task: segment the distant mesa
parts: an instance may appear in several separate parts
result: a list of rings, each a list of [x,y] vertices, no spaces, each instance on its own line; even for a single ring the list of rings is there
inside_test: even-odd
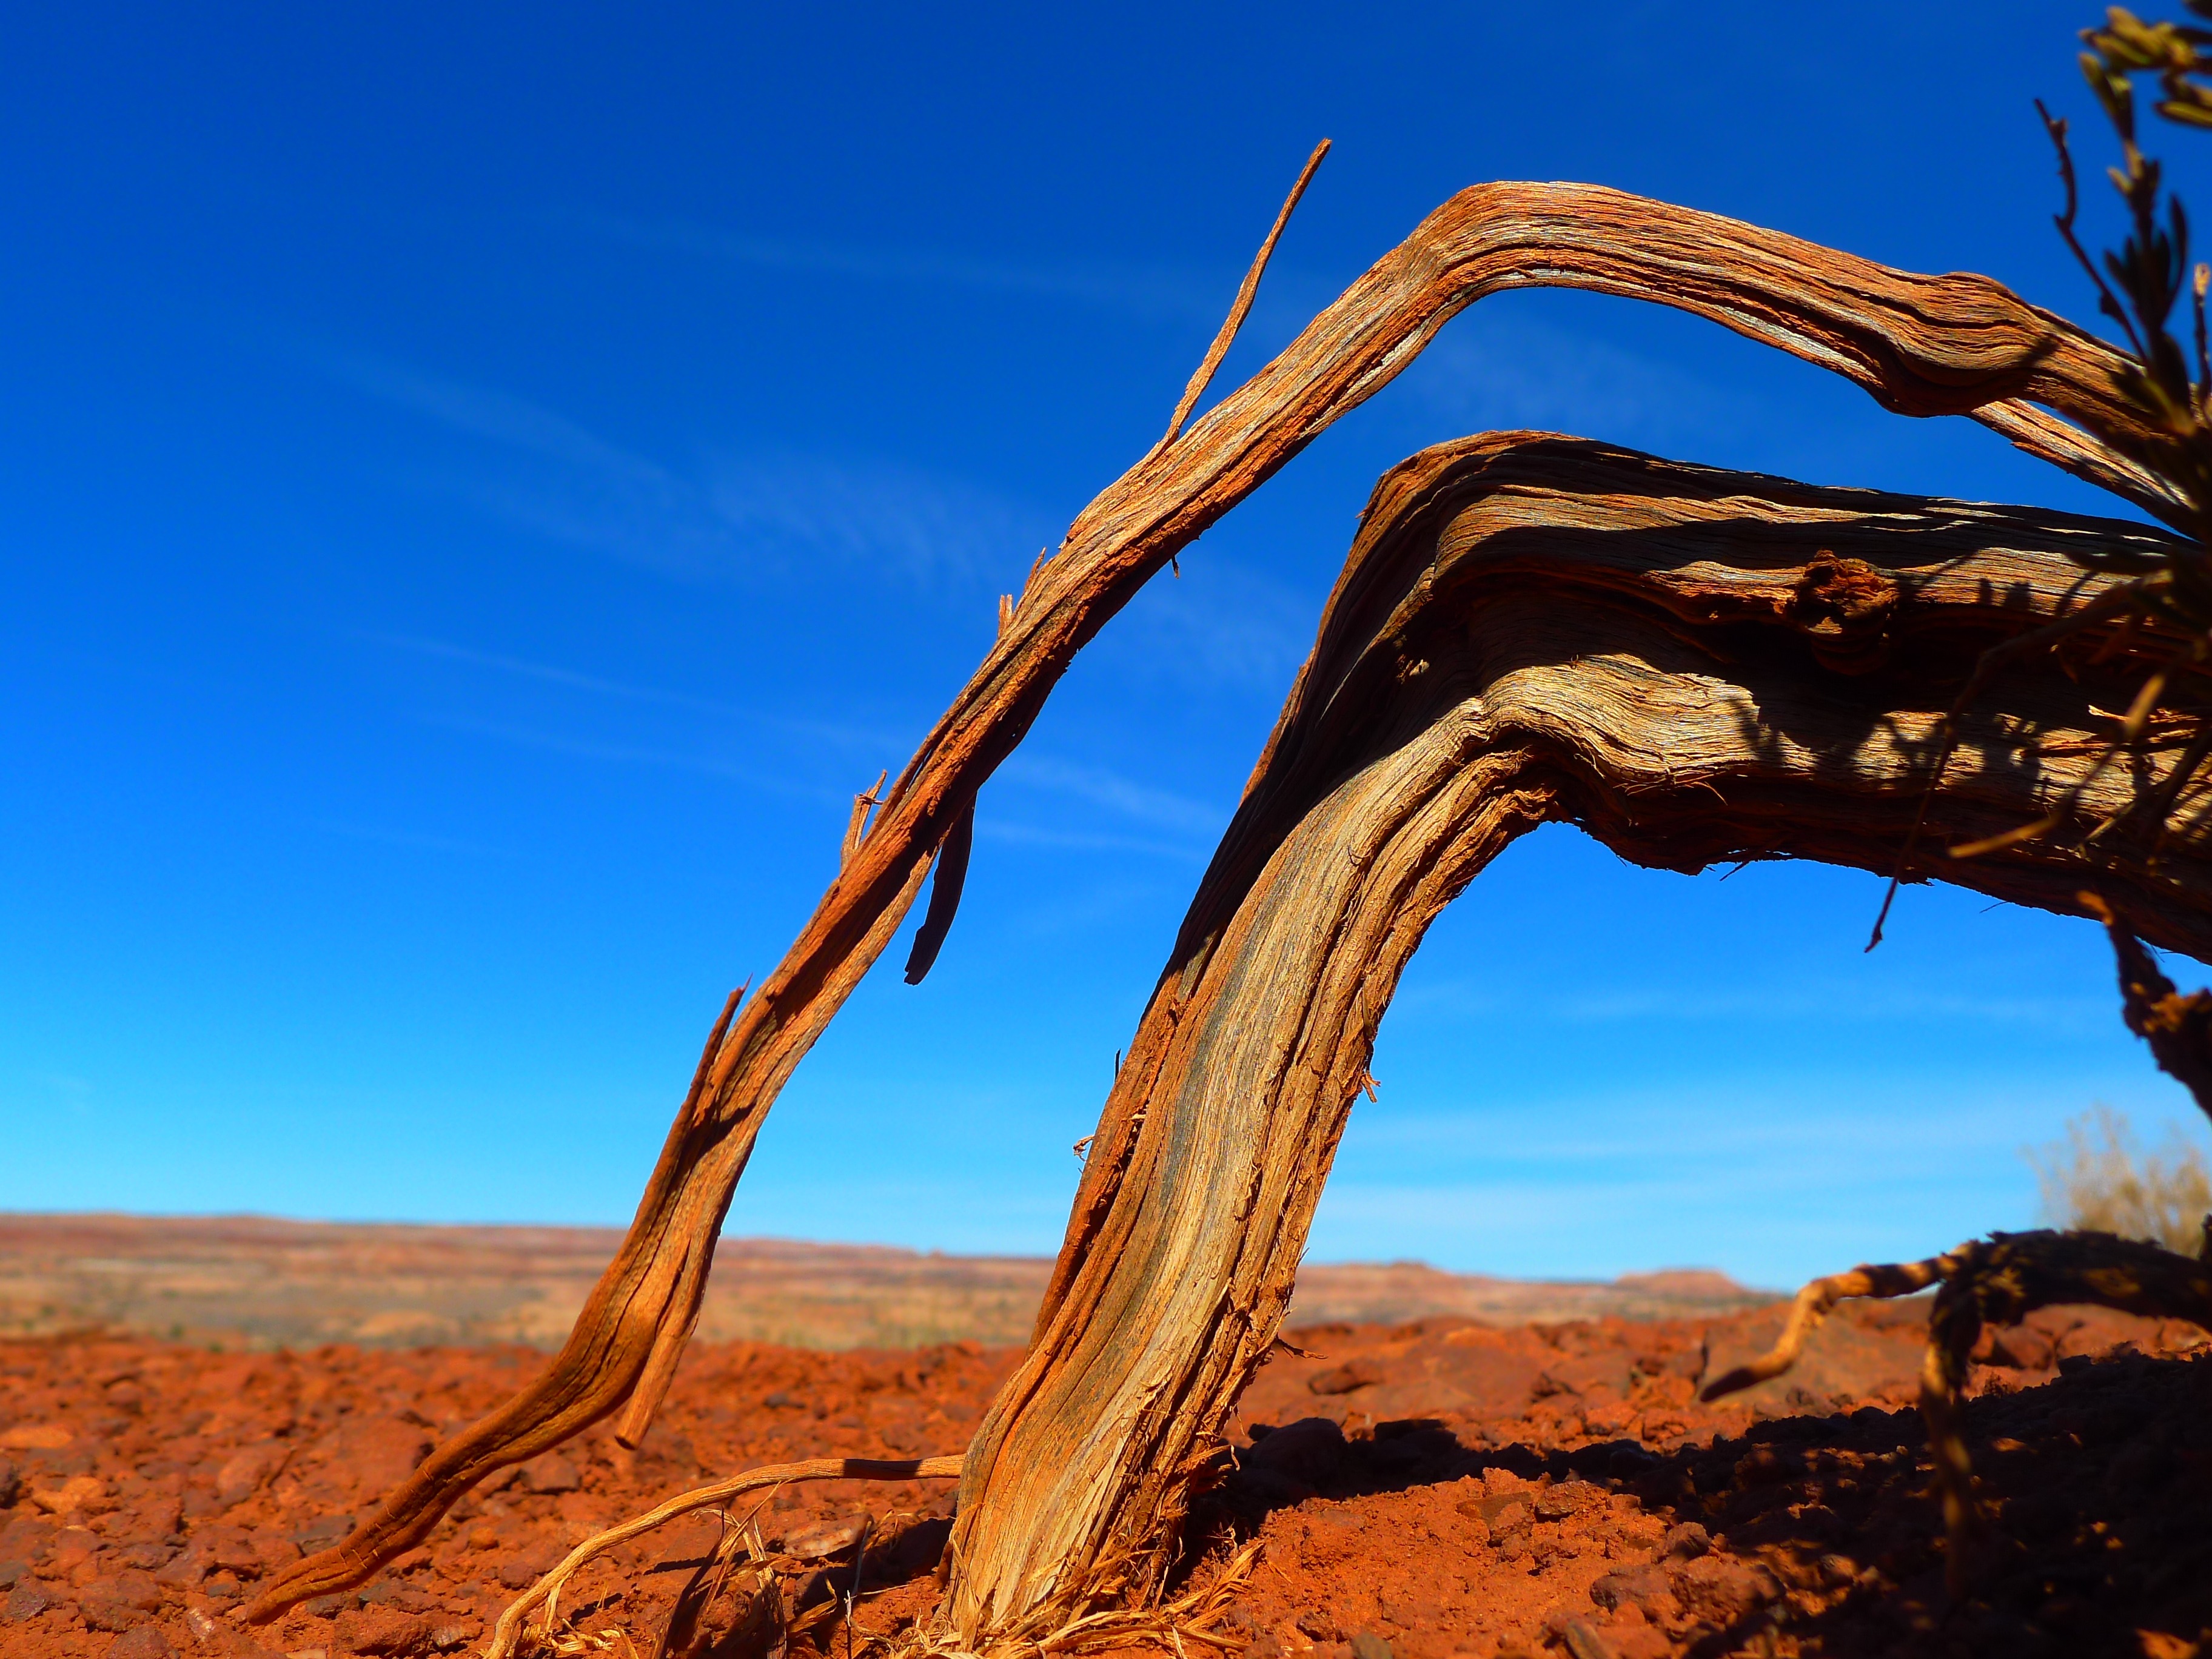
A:
[[[557,1345],[621,1237],[616,1229],[306,1223],[260,1217],[162,1218],[118,1214],[0,1214],[0,1337],[98,1328],[225,1346]],[[1026,1342],[1051,1268],[1045,1257],[956,1255],[886,1247],[726,1237],[720,1243],[698,1333],[707,1341],[750,1340],[824,1349],[895,1348],[956,1340],[1006,1346]],[[1445,1273],[1419,1262],[1305,1266],[1298,1275],[1291,1324],[1398,1324],[1441,1316],[1511,1325],[1614,1316],[1645,1319],[1723,1315],[1775,1299],[1708,1269],[1672,1269],[1601,1283],[1525,1281]]]

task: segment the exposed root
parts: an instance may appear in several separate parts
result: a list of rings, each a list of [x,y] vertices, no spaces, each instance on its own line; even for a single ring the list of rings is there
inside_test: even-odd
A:
[[[1969,1373],[1973,1350],[1985,1323],[2013,1326],[2039,1307],[2093,1304],[2143,1316],[2185,1319],[2212,1331],[2212,1255],[2190,1258],[2153,1244],[2099,1233],[2040,1231],[1994,1235],[1922,1262],[1863,1267],[1813,1282],[1800,1292],[1782,1337],[1767,1354],[1718,1378],[1702,1391],[1708,1401],[1785,1373],[1796,1361],[1807,1336],[1838,1300],[1853,1297],[1893,1297],[1941,1282],[1929,1319],[1929,1340],[1921,1372],[1920,1401],[1948,1538],[1947,1574],[1954,1595],[1964,1593],[1971,1573],[1970,1559],[1985,1528],[1973,1494],[1971,1461],[1960,1427],[1959,1396]]]
[[[1168,1648],[1189,1659],[1193,1644],[1204,1654],[1241,1651],[1249,1639],[1217,1628],[1239,1591],[1249,1579],[1262,1552],[1262,1540],[1255,1538],[1233,1552],[1213,1575],[1158,1607],[1100,1607],[1059,1623],[1047,1623],[1048,1609],[1006,1632],[994,1633],[977,1646],[964,1645],[946,1628],[888,1645],[887,1659],[1045,1659],[1045,1656],[1103,1654],[1133,1647]]]
[[[2158,967],[2147,949],[2119,920],[2100,894],[2085,890],[2077,896],[2084,908],[2107,927],[2116,954],[2124,1001],[2122,1016],[2130,1029],[2147,1042],[2159,1066],[2189,1088],[2200,1107],[2212,1116],[2212,991],[2203,990],[2184,996]]]
[[[1913,1293],[1938,1280],[1944,1256],[1914,1263],[1878,1266],[1863,1265],[1849,1272],[1814,1280],[1799,1291],[1781,1337],[1769,1352],[1725,1374],[1705,1388],[1702,1395],[1708,1401],[1782,1375],[1795,1364],[1805,1341],[1839,1300],[1863,1297],[1885,1298]]]
[[[829,1458],[765,1466],[678,1495],[651,1510],[587,1538],[500,1615],[483,1659],[511,1659],[526,1637],[558,1647],[555,1636],[559,1592],[578,1570],[607,1551],[683,1516],[722,1504],[745,1493],[800,1480],[833,1479],[894,1480],[957,1477],[962,1473],[964,1454],[922,1459],[895,1460]],[[543,1607],[544,1613],[534,1631],[526,1629],[532,1615]]]

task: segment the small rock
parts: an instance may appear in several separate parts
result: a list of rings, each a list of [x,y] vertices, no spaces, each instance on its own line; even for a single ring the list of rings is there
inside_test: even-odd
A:
[[[291,1536],[303,1553],[313,1553],[340,1542],[354,1530],[355,1523],[352,1516],[343,1514],[322,1516],[297,1528]]]
[[[290,1455],[291,1448],[284,1443],[270,1438],[246,1445],[226,1460],[217,1470],[216,1480],[217,1500],[225,1506],[234,1504],[251,1495],[280,1470]]]
[[[470,1641],[472,1632],[470,1627],[457,1624],[447,1623],[434,1626],[429,1632],[430,1646],[442,1652],[464,1646]]]
[[[204,1645],[210,1644],[221,1634],[222,1628],[204,1609],[191,1606],[185,1611],[185,1620],[187,1631],[194,1642]]]
[[[33,1486],[30,1494],[33,1503],[39,1509],[51,1514],[65,1515],[88,1509],[105,1498],[106,1492],[106,1482],[92,1475],[72,1476],[57,1486]]]
[[[19,1516],[0,1528],[0,1557],[21,1560],[34,1566],[48,1555],[54,1536],[54,1529],[50,1522],[29,1516]]]
[[[1570,1615],[1559,1620],[1554,1627],[1559,1640],[1574,1659],[1617,1659],[1613,1649],[1587,1622],[1578,1617]]]
[[[786,1536],[781,1543],[781,1553],[800,1561],[822,1560],[842,1553],[857,1540],[860,1530],[855,1524],[823,1522]]]
[[[1349,1642],[1353,1659],[1395,1659],[1390,1644],[1379,1636],[1370,1632],[1363,1631],[1354,1634]]]
[[[125,1632],[108,1649],[106,1659],[175,1659],[175,1650],[155,1625],[142,1623]]]
[[[1665,1559],[1690,1560],[1705,1554],[1711,1549],[1711,1540],[1705,1528],[1697,1522],[1683,1522],[1670,1528],[1662,1539],[1661,1554]]]
[[[1607,1496],[1604,1490],[1587,1481],[1568,1480],[1539,1491],[1534,1495],[1534,1509],[1538,1518],[1549,1521],[1561,1520],[1594,1504],[1602,1504]]]
[[[0,1508],[10,1507],[15,1503],[21,1493],[22,1485],[20,1469],[12,1460],[0,1457]]]
[[[1781,1598],[1782,1587],[1764,1568],[1710,1555],[1676,1567],[1671,1576],[1671,1589],[1687,1612],[1729,1626],[1749,1612]]]
[[[370,1607],[339,1614],[337,1623],[338,1638],[345,1650],[355,1655],[373,1656],[379,1659],[395,1659],[427,1653],[431,1649],[430,1629],[423,1620],[388,1607]]]
[[[580,1485],[579,1472],[574,1463],[556,1451],[548,1451],[520,1465],[520,1476],[524,1484],[533,1492],[552,1494],[576,1492]]]
[[[1504,1533],[1525,1523],[1533,1513],[1529,1492],[1502,1492],[1465,1501],[1456,1506],[1462,1513],[1484,1520],[1494,1533]]]
[[[1312,1393],[1326,1396],[1345,1395],[1383,1381],[1383,1374],[1380,1367],[1368,1360],[1356,1359],[1309,1377],[1307,1387]]]
[[[70,1431],[59,1424],[20,1425],[0,1432],[0,1448],[9,1449],[58,1449],[70,1444],[74,1437]]]
[[[1589,1592],[1592,1601],[1600,1607],[1610,1610],[1632,1606],[1649,1614],[1661,1597],[1671,1595],[1668,1576],[1656,1566],[1643,1566],[1605,1574],[1593,1583]]]
[[[392,1416],[349,1425],[340,1437],[339,1455],[331,1467],[331,1474],[349,1480],[362,1497],[378,1497],[405,1480],[432,1449],[433,1437],[418,1423]]]
[[[77,1600],[86,1623],[94,1628],[120,1632],[143,1623],[161,1605],[161,1589],[150,1575],[134,1570],[125,1570],[109,1576],[94,1578],[80,1590]]]
[[[49,1556],[46,1571],[48,1577],[75,1580],[80,1572],[101,1550],[101,1540],[88,1528],[81,1527],[65,1527],[56,1534]]]
[[[185,1548],[154,1572],[157,1583],[186,1589],[196,1587],[213,1569],[212,1550],[204,1537],[194,1537]]]
[[[55,1605],[59,1597],[46,1586],[33,1581],[18,1584],[10,1593],[0,1614],[11,1621],[22,1622],[36,1617]]]

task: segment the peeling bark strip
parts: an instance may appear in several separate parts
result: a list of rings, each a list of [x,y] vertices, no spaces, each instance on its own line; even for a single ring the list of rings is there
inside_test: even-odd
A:
[[[2100,588],[2065,556],[2083,544],[2155,550],[2165,538],[2135,525],[1715,472],[1565,437],[1492,434],[1418,455],[1379,483],[1314,649],[1194,901],[1107,1103],[1030,1353],[976,1435],[963,1476],[947,1611],[956,1641],[1018,1638],[1103,1597],[1149,1595],[1159,1582],[1187,1493],[1215,1465],[1228,1413],[1276,1334],[1322,1181],[1398,977],[1434,915],[1515,836],[1547,820],[1577,823],[1631,862],[1687,872],[1724,859],[1795,856],[1887,872],[1919,807],[1942,714],[1984,647],[2045,623]],[[2080,683],[2045,659],[2006,676],[1975,708],[1929,814],[1929,866],[1948,879],[2044,909],[2076,912],[2090,877],[2129,924],[2161,943],[2212,957],[2212,837],[2197,800],[2154,864],[2157,823],[2124,817],[2096,856],[2053,840],[1957,863],[1939,848],[2028,818],[2089,769],[2159,644],[2137,638]],[[2092,789],[2091,812],[2127,809],[2143,781],[2108,775]],[[2168,734],[2150,767],[2171,767],[2194,726]]]
[[[1971,414],[2030,453],[2166,514],[2172,509],[2155,483],[2099,440],[2142,435],[2112,385],[2118,353],[1984,276],[1909,274],[1746,224],[1586,185],[1495,184],[1471,186],[1440,208],[1310,324],[1281,355],[1171,443],[1158,447],[1094,501],[1033,577],[981,665],[921,746],[782,960],[718,1042],[701,1087],[680,1109],[623,1245],[547,1370],[512,1401],[443,1445],[349,1539],[278,1574],[246,1611],[257,1622],[306,1597],[354,1585],[424,1536],[453,1500],[493,1469],[528,1457],[618,1410],[626,1442],[643,1434],[695,1324],[714,1242],[764,1115],[793,1070],[887,944],[910,906],[932,857],[993,771],[1019,742],[1076,653],[1158,569],[1342,415],[1394,379],[1453,314],[1492,292],[1531,287],[1576,287],[1676,306],[1845,375],[1900,414]]]

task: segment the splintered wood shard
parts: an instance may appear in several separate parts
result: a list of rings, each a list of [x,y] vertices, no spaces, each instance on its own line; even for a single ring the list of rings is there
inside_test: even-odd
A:
[[[307,1597],[353,1585],[426,1535],[448,1505],[477,1480],[621,1410],[620,1435],[634,1442],[649,1422],[696,1322],[714,1240],[765,1115],[793,1070],[893,937],[939,847],[971,810],[977,789],[1020,741],[1075,654],[1153,574],[1340,416],[1384,386],[1464,307],[1502,289],[1567,286],[1673,305],[1843,374],[1899,413],[1972,415],[2028,452],[2166,514],[2174,510],[2164,489],[2112,447],[2139,447],[2147,434],[2112,383],[2124,360],[2111,348],[1982,276],[1905,273],[1783,234],[1591,185],[1488,183],[1445,203],[1317,318],[1278,357],[1176,439],[1154,449],[1084,510],[1055,555],[1038,567],[985,660],[921,744],[786,955],[717,1044],[701,1089],[679,1109],[624,1241],[547,1370],[512,1401],[445,1443],[347,1540],[274,1576],[245,1612],[258,1622]],[[1529,783],[1525,811],[1539,811],[1549,786]]]
[[[956,1644],[1014,1644],[1098,1603],[1157,1591],[1193,1478],[1216,1466],[1232,1404],[1277,1336],[1315,1205],[1399,975],[1435,915],[1516,836],[1547,821],[1575,823],[1632,863],[1686,872],[1719,860],[1788,855],[1887,873],[1919,809],[1945,710],[1984,647],[2047,623],[2100,590],[2068,555],[2086,545],[2156,550],[2166,538],[2136,525],[1716,472],[1568,438],[1495,434],[1422,453],[1381,481],[1303,673],[1199,890],[1107,1100],[1031,1350],[972,1442],[959,1497],[946,1614]],[[2164,735],[2138,781],[2106,773],[2082,809],[2122,815],[2094,853],[2058,838],[1960,863],[1940,850],[2033,817],[2087,772],[2159,645],[2139,638],[2077,681],[2045,656],[2007,673],[1975,705],[1929,811],[1929,872],[2006,900],[2076,914],[2088,874],[2126,924],[2163,945],[2212,956],[2212,871],[2201,800],[2159,850],[2159,825],[2129,808],[2195,735],[2194,723]]]

